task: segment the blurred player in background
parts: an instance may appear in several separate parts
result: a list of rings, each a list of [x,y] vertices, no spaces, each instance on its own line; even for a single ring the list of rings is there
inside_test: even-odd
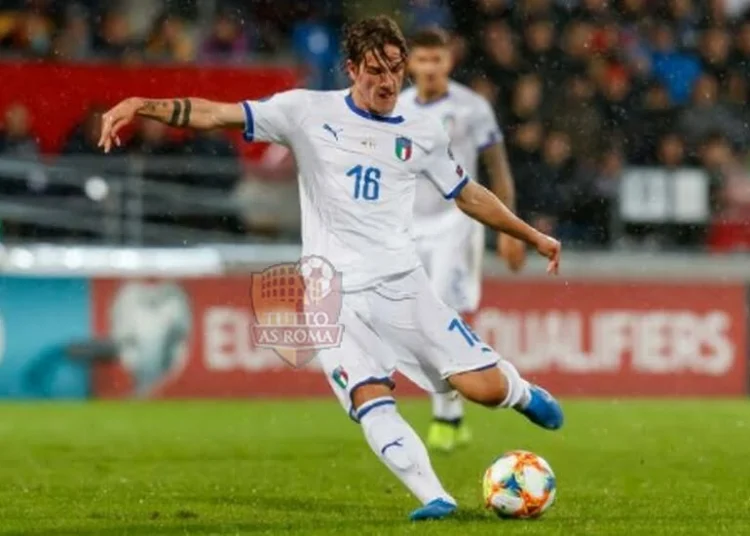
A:
[[[197,98],[127,99],[104,114],[101,143],[106,153],[119,142],[118,131],[139,115],[172,125],[197,129],[242,128],[246,139],[286,144],[291,148],[298,164],[302,222],[302,256],[325,257],[342,276],[342,294],[338,321],[345,326],[340,346],[319,351],[318,358],[339,401],[361,429],[371,450],[423,505],[411,513],[411,520],[438,519],[452,514],[458,506],[435,474],[424,442],[397,410],[391,376],[398,370],[424,389],[435,393],[456,390],[466,398],[489,408],[512,408],[543,429],[559,429],[563,423],[562,408],[549,393],[523,379],[513,365],[480,340],[454,310],[438,299],[419,260],[413,240],[413,211],[417,176],[426,175],[445,198],[454,200],[464,212],[492,228],[524,240],[548,260],[548,272],[558,274],[561,244],[518,219],[493,193],[470,179],[451,156],[448,137],[436,119],[396,107],[404,79],[408,50],[403,34],[391,18],[380,16],[358,22],[347,29],[344,45],[352,87],[345,91],[290,90],[259,101],[224,103]]]
[[[407,111],[419,110],[439,120],[449,137],[451,149],[457,160],[463,164],[468,176],[476,179],[480,155],[488,173],[492,190],[507,207],[514,210],[514,187],[501,132],[490,104],[476,92],[450,79],[452,61],[447,34],[438,29],[426,29],[413,36],[410,49],[409,70],[415,84],[401,93],[400,104]],[[453,203],[448,203],[427,179],[417,181],[414,228],[419,256],[436,291],[445,303],[463,315],[475,312],[479,305],[481,286],[481,266],[485,241],[483,225],[467,216]],[[456,391],[432,394],[433,418],[426,441],[430,448],[447,452],[470,440],[470,432],[463,420],[463,402]],[[499,234],[496,251],[505,258],[510,269],[516,271],[522,267],[525,254],[525,244],[505,234]]]

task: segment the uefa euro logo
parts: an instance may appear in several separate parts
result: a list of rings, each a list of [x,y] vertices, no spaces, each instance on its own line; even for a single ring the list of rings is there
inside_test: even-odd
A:
[[[251,302],[252,316],[251,335],[255,347],[273,349],[283,360],[293,367],[299,368],[311,361],[319,350],[336,347],[341,343],[344,328],[338,321],[342,303],[341,276],[327,260],[318,256],[303,257],[298,263],[285,263],[272,266],[259,273],[253,274],[251,281]]]

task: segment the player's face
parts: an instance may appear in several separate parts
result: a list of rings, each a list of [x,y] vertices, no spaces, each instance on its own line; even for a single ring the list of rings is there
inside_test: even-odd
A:
[[[409,70],[418,88],[431,93],[434,92],[444,91],[452,68],[450,52],[446,47],[417,47],[412,50],[409,59]]]
[[[353,89],[357,94],[363,105],[367,110],[380,115],[386,115],[391,113],[395,107],[397,99],[402,87],[405,71],[405,60],[398,47],[391,45],[386,45],[382,54],[376,51],[371,51],[366,53],[360,65],[355,65],[350,60],[347,64],[350,77],[353,82]]]

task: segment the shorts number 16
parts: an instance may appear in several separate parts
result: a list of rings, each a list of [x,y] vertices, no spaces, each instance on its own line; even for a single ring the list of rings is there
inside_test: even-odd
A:
[[[463,319],[455,318],[450,322],[448,329],[450,331],[458,331],[463,337],[466,341],[468,345],[472,347],[481,342],[480,338],[476,335],[470,327]]]

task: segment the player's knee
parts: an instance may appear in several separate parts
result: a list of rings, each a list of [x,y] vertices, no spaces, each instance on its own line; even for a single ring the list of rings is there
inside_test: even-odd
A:
[[[391,396],[391,390],[390,386],[384,383],[366,383],[357,387],[352,391],[351,396],[353,406],[356,410],[369,401],[382,397]]]
[[[451,385],[467,399],[478,404],[489,407],[495,407],[499,406],[506,400],[508,393],[508,385],[507,381],[497,368],[487,370],[467,372],[451,376],[450,381]]]

